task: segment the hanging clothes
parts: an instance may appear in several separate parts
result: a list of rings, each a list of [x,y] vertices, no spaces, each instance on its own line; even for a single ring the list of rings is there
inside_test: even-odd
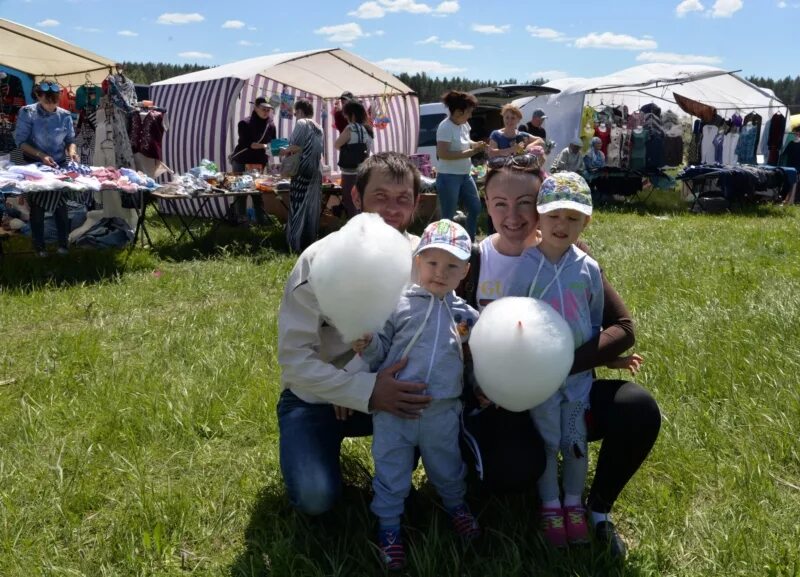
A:
[[[775,113],[771,119],[767,139],[768,153],[767,164],[776,165],[778,161],[781,148],[783,144],[785,127],[786,127],[786,117],[780,113]]]
[[[735,152],[739,139],[739,134],[734,132],[725,133],[723,140],[722,157],[722,165],[731,166],[738,164],[738,160]]]
[[[610,135],[610,139],[606,155],[606,166],[617,167],[621,167],[622,151],[622,147],[625,131],[624,129],[615,126],[611,128]]]
[[[701,163],[706,164],[713,164],[716,162],[715,157],[715,152],[714,139],[717,135],[719,131],[718,127],[712,124],[706,124],[702,129],[701,152]]]
[[[742,128],[735,151],[739,163],[744,164],[756,164],[755,144],[758,132],[753,124],[747,123]]]
[[[594,136],[600,138],[602,145],[601,149],[604,155],[607,156],[609,141],[610,143],[610,130],[608,129],[608,125],[604,123],[599,123],[595,128],[594,132]]]
[[[133,153],[127,131],[127,122],[126,113],[112,104],[111,99],[106,96],[101,99],[101,105],[98,109],[96,117],[97,122],[96,129],[94,160],[96,166],[105,166],[134,168]]]
[[[133,152],[135,167],[149,176],[155,178],[170,170],[162,163],[162,142],[163,136],[168,127],[168,121],[162,112],[154,110],[136,112],[131,116],[130,131],[131,148]]]
[[[631,133],[631,143],[630,164],[630,168],[634,170],[641,170],[645,168],[646,160],[646,145],[647,135],[643,128],[636,128]]]
[[[743,121],[746,126],[750,122],[755,128],[755,141],[753,147],[752,158],[755,159],[757,154],[761,134],[762,118],[758,113],[754,112],[750,112],[744,117]]]
[[[75,141],[81,164],[89,166],[94,166],[94,156],[96,133],[96,107],[83,106],[80,113],[76,131],[76,137]]]

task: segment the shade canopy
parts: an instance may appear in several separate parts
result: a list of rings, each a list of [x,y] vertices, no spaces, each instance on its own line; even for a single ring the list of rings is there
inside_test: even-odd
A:
[[[396,151],[410,154],[416,152],[419,129],[419,109],[417,96],[412,89],[384,70],[368,61],[342,49],[317,50],[267,55],[235,62],[157,82],[151,86],[151,97],[158,105],[169,109],[171,127],[164,145],[165,162],[178,173],[184,171],[206,158],[213,159],[223,169],[230,168],[228,158],[236,143],[238,121],[250,117],[256,97],[262,96],[273,102],[283,103],[274,111],[278,138],[290,138],[295,124],[291,111],[293,102],[300,98],[310,100],[314,110],[313,119],[323,127],[324,153],[323,164],[333,168],[337,165],[338,153],[334,145],[338,132],[333,127],[334,106],[343,92],[348,91],[363,103],[373,118],[388,119],[388,123],[375,131],[373,152]]]
[[[88,79],[99,84],[109,73],[115,62],[53,36],[5,19],[0,19],[0,65],[28,74],[36,80],[44,78],[55,79],[62,84],[80,85]]]
[[[412,89],[384,70],[359,56],[341,49],[324,49],[301,52],[294,52],[255,57],[176,77],[159,82],[153,85],[168,85],[207,81],[223,78],[237,78],[246,80],[258,75],[272,79],[278,83],[327,99],[339,97],[344,91],[349,91],[356,95],[367,96],[381,95],[385,93],[413,93]]]
[[[556,141],[556,148],[565,147],[580,131],[581,113],[584,106],[627,106],[631,113],[644,105],[653,102],[663,109],[683,113],[676,101],[674,91],[687,98],[715,108],[722,117],[730,117],[735,111],[743,115],[753,111],[758,113],[766,120],[779,111],[786,116],[787,108],[771,90],[757,86],[739,76],[735,72],[702,65],[676,65],[655,63],[628,68],[609,75],[590,78],[566,78],[548,82],[545,86],[560,89],[558,94],[515,101],[526,116],[535,108],[541,108],[546,112],[548,137]]]

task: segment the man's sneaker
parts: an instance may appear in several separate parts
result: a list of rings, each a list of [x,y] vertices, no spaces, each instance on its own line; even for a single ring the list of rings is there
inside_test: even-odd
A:
[[[388,528],[386,529],[380,529],[378,533],[378,544],[381,550],[383,563],[391,571],[404,569],[406,565],[406,557],[405,550],[399,528]]]
[[[481,533],[478,523],[466,504],[461,504],[448,511],[455,531],[459,536],[467,540],[472,540],[479,537]]]
[[[48,255],[47,251],[45,250],[37,250],[36,253],[39,258],[46,258]]]
[[[57,254],[60,255],[67,255],[70,253],[69,252],[68,248],[64,247],[60,247],[58,248],[57,249]]]
[[[554,547],[562,548],[567,546],[567,535],[565,525],[564,510],[559,507],[554,508],[542,508],[541,513],[541,520],[543,535],[548,544]]]
[[[589,542],[589,533],[586,515],[586,509],[581,505],[564,507],[567,540],[571,544],[581,544]]]
[[[597,542],[606,547],[611,557],[620,561],[624,560],[627,550],[626,546],[624,542],[617,532],[615,527],[611,521],[603,521],[596,524],[594,528],[594,534]]]

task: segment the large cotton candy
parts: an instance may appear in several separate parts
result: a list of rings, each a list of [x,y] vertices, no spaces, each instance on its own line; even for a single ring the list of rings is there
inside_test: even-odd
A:
[[[363,213],[351,219],[342,229],[332,235],[315,257],[310,268],[309,281],[317,298],[321,311],[339,331],[345,341],[357,340],[365,333],[381,329],[399,301],[404,286],[409,282],[412,265],[411,247],[407,238],[382,220],[379,215]]]
[[[506,297],[493,302],[485,308],[472,331],[469,342],[474,364],[474,371],[477,382],[488,398],[498,405],[512,411],[521,411],[533,408],[552,396],[567,377],[573,362],[574,350],[574,340],[570,329],[566,322],[553,308],[543,301],[522,297]]]

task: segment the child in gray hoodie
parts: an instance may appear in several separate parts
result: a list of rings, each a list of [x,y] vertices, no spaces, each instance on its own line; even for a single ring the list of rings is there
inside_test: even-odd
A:
[[[352,346],[375,372],[408,356],[408,362],[397,379],[428,383],[425,393],[433,398],[431,405],[415,418],[405,419],[386,412],[374,413],[372,452],[375,466],[374,493],[371,509],[379,519],[378,541],[387,567],[394,570],[405,566],[405,553],[400,532],[400,518],[411,487],[415,448],[419,449],[428,477],[437,489],[458,533],[469,540],[479,535],[478,525],[465,502],[465,469],[459,446],[463,359],[462,345],[478,317],[478,312],[454,294],[454,290],[468,273],[471,250],[470,236],[462,226],[448,220],[440,220],[429,225],[424,232],[415,254],[419,283],[409,285],[382,331],[365,335]]]
[[[526,296],[543,300],[552,306],[566,320],[572,331],[576,349],[601,331],[603,309],[603,288],[600,268],[596,261],[574,245],[591,218],[592,206],[590,189],[582,176],[572,172],[561,172],[546,178],[542,183],[537,200],[542,238],[540,244],[525,251],[508,287],[507,296]],[[569,375],[556,394],[530,411],[545,444],[546,467],[537,485],[542,503],[542,520],[545,539],[551,544],[558,547],[588,541],[588,528],[582,496],[588,469],[587,433],[585,414],[589,407],[589,394],[593,379],[592,370]],[[563,507],[560,497],[557,460],[559,449],[563,458]]]

